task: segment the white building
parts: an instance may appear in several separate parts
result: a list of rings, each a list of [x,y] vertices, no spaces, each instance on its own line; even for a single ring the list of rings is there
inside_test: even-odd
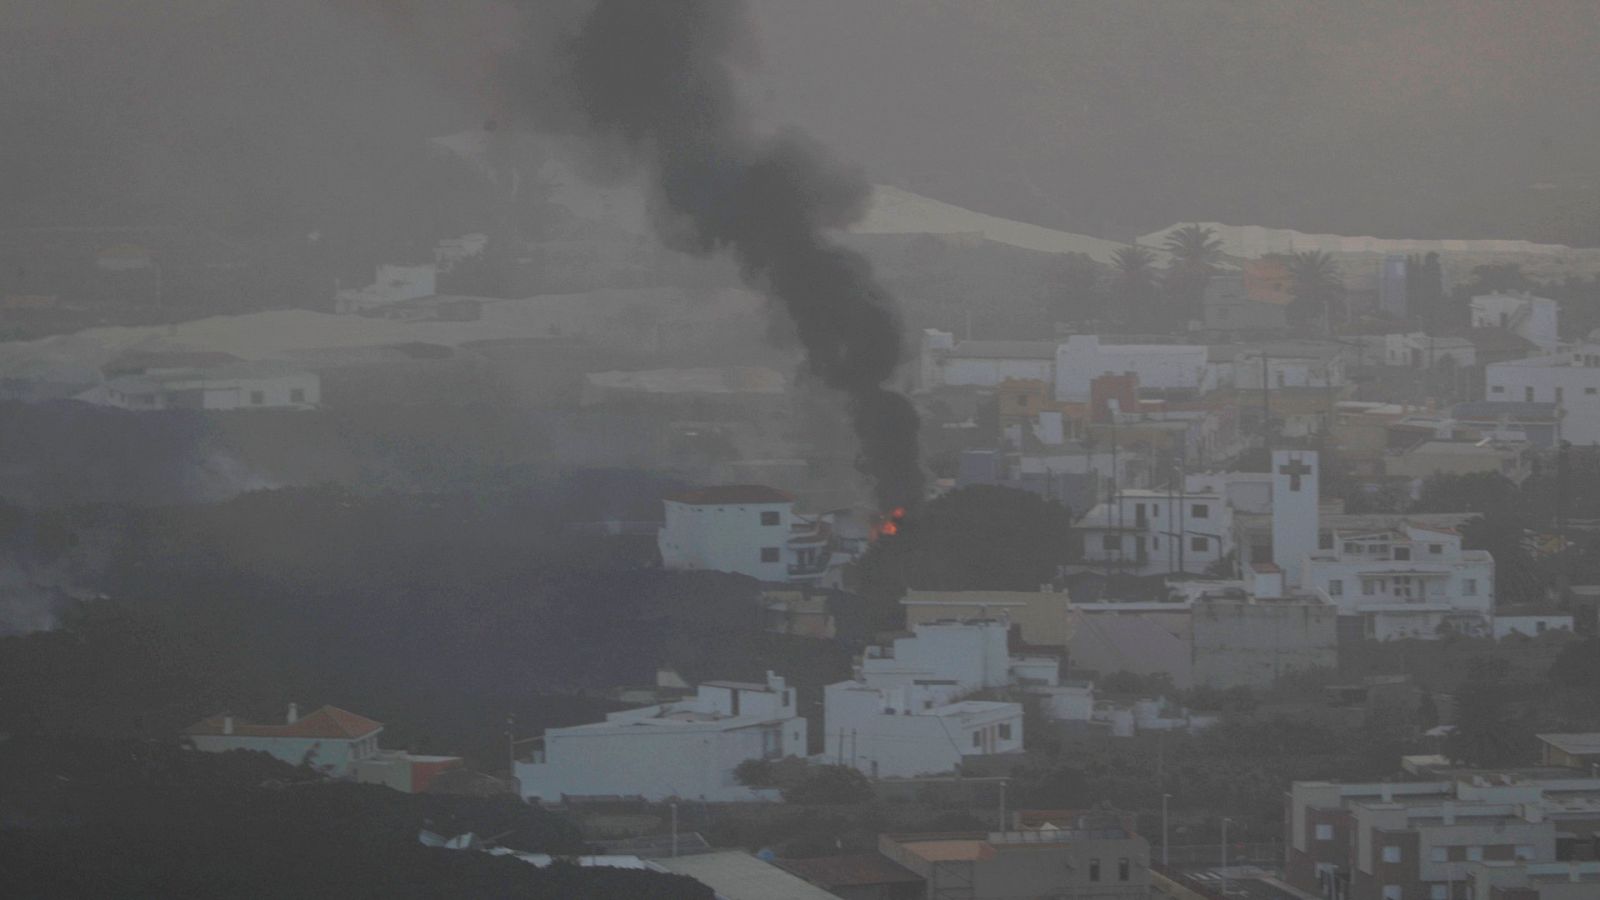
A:
[[[740,573],[771,583],[818,583],[827,581],[846,560],[832,551],[829,529],[824,523],[799,517],[794,512],[795,498],[786,492],[760,485],[725,485],[699,489],[664,498],[665,520],[657,540],[664,567],[669,569],[710,570]]]
[[[1570,614],[1551,612],[1513,612],[1509,614],[1496,614],[1493,623],[1493,635],[1497,640],[1516,636],[1532,638],[1551,632],[1559,631],[1572,632],[1574,628],[1574,617]]]
[[[264,752],[291,765],[304,765],[330,776],[342,778],[351,776],[357,763],[379,753],[378,736],[383,727],[380,723],[336,707],[324,706],[301,718],[295,704],[290,704],[284,723],[278,724],[257,724],[229,714],[219,714],[197,722],[184,730],[183,735],[196,749],[205,752],[248,750]]]
[[[221,411],[251,409],[312,409],[320,404],[320,377],[314,373],[271,363],[259,362],[204,368],[150,368],[138,373],[117,375],[78,396],[79,401],[137,411],[152,411],[180,409]]]
[[[1150,489],[1124,489],[1093,508],[1075,526],[1083,541],[1083,560],[1091,566],[1111,566],[1142,575],[1184,572],[1202,574],[1234,551],[1233,511],[1222,493],[1212,490],[1194,492]]]
[[[1420,332],[1392,333],[1380,336],[1382,343],[1382,355],[1373,363],[1393,367],[1428,369],[1449,365],[1462,369],[1469,368],[1476,364],[1476,345],[1464,338],[1453,336],[1435,336]]]
[[[1396,528],[1371,531],[1333,530],[1326,545],[1304,558],[1305,587],[1322,591],[1344,616],[1361,616],[1366,637],[1382,640],[1407,637],[1429,639],[1447,630],[1473,634],[1489,634],[1494,602],[1494,559],[1484,550],[1462,550],[1460,535],[1452,530],[1405,523]]]
[[[1472,297],[1470,304],[1472,327],[1477,328],[1497,328],[1509,331],[1523,338],[1546,352],[1554,352],[1560,346],[1559,327],[1559,304],[1554,300],[1538,297],[1525,293],[1494,293]]]
[[[1270,343],[1251,345],[1222,345],[1211,348],[1211,358],[1221,370],[1220,377],[1237,390],[1249,390],[1299,388],[1337,388],[1347,384],[1345,364],[1347,354],[1341,346],[1322,342],[1303,341]]]
[[[1057,348],[1055,363],[1055,394],[1057,400],[1084,401],[1090,399],[1090,383],[1101,375],[1135,373],[1141,388],[1157,390],[1187,390],[1203,393],[1216,387],[1218,370],[1209,360],[1209,349],[1206,345],[1104,343],[1098,335],[1073,335]]]
[[[1008,649],[1008,625],[1005,621],[985,619],[966,621],[939,621],[914,624],[912,636],[896,639],[890,647],[868,647],[855,679],[827,686],[824,699],[825,735],[823,758],[852,766],[874,777],[907,776],[953,771],[965,756],[1021,751],[1022,745],[1022,707],[1015,703],[966,699],[976,691],[1010,686],[1047,688],[1059,685],[1059,660],[1052,656],[1012,656]]]
[[[549,730],[535,744],[530,761],[517,761],[515,771],[524,799],[555,803],[568,796],[637,796],[653,802],[676,798],[723,802],[773,799],[773,792],[740,785],[733,773],[740,763],[753,759],[773,760],[806,754],[806,720],[797,713],[794,690],[780,677],[769,673],[765,684],[711,681],[700,685],[695,696],[681,701],[608,714],[604,722]]]
[[[1048,384],[1054,384],[1057,342],[1053,341],[981,340],[956,340],[953,334],[933,329],[923,331],[919,372],[920,388],[925,390],[941,387],[970,387],[993,388],[1010,379],[1035,380]]]
[[[855,680],[825,687],[825,715],[828,733],[822,761],[852,766],[873,777],[904,777],[947,773],[957,769],[965,757],[1022,751],[1023,745],[1023,707],[1018,703],[952,699],[961,692],[945,685],[915,683],[895,688],[873,688]]]
[[[430,263],[419,265],[380,264],[377,268],[374,282],[366,287],[338,290],[335,299],[335,311],[341,314],[359,314],[393,304],[437,295],[437,265]]]
[[[1489,364],[1485,371],[1485,399],[1492,401],[1556,403],[1561,438],[1579,445],[1600,444],[1600,344],[1585,343],[1559,353]]]

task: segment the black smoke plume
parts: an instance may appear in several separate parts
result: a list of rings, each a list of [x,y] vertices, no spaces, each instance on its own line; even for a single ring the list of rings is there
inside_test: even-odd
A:
[[[864,470],[873,480],[883,509],[912,504],[922,496],[922,478],[917,449],[918,416],[905,396],[886,387],[901,359],[901,329],[897,309],[865,258],[830,239],[826,231],[849,225],[864,212],[871,188],[860,173],[837,162],[819,144],[795,130],[762,137],[753,133],[736,91],[737,65],[749,56],[744,4],[730,0],[602,0],[589,6],[570,37],[553,50],[554,70],[543,59],[521,68],[519,77],[539,79],[518,92],[533,99],[534,126],[580,134],[603,156],[645,171],[652,186],[654,224],[665,244],[690,253],[731,252],[748,283],[779,300],[796,326],[812,372],[829,386],[847,394]]]

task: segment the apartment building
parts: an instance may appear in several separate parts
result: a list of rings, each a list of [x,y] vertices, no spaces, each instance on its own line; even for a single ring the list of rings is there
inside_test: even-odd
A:
[[[1600,780],[1546,769],[1528,773],[1459,772],[1447,780],[1354,784],[1295,781],[1287,795],[1286,878],[1292,885],[1331,900],[1465,900],[1471,869],[1480,864],[1554,863],[1593,857],[1600,824]]]
[[[1034,897],[1067,900],[1142,900],[1150,895],[1149,848],[1146,839],[1116,824],[1083,822],[1088,827],[1056,828],[1022,831],[881,835],[879,853],[925,879],[928,898],[958,897],[970,900],[1011,900]]]
[[[1322,546],[1307,557],[1304,564],[1304,587],[1322,591],[1344,616],[1360,616],[1365,636],[1379,640],[1402,638],[1434,638],[1446,631],[1471,634],[1488,633],[1494,602],[1494,560],[1487,551],[1462,549],[1460,534],[1448,528],[1403,521],[1393,528],[1334,530],[1318,537]]]

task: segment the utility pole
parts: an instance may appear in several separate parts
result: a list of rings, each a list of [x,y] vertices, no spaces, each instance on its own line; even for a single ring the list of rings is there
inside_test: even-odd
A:
[[[1007,783],[1003,778],[999,783],[999,830],[1003,833],[1009,830],[1008,826],[1006,808],[1006,795]]]
[[[1221,879],[1221,892],[1224,896],[1228,896],[1228,875],[1227,871],[1228,855],[1228,846],[1227,833],[1230,819],[1224,817],[1221,821],[1221,868],[1219,872]]]
[[[676,802],[670,803],[671,817],[671,843],[670,852],[672,857],[676,858],[679,853],[678,826],[678,806]]]
[[[1170,865],[1169,847],[1169,830],[1168,803],[1173,794],[1165,793],[1162,796],[1162,865],[1164,869]]]

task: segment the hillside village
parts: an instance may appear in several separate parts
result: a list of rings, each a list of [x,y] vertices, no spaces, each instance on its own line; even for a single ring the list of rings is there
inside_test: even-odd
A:
[[[1314,202],[1257,223],[1207,221],[1235,204],[1175,204],[1198,221],[1073,210],[1024,222],[1020,210],[1073,201],[992,165],[965,188],[908,165],[859,168],[737,106],[795,100],[743,67],[732,4],[598,4],[661,58],[604,43],[573,43],[565,63],[610,46],[602,69],[647,99],[597,111],[611,95],[557,96],[593,70],[554,77],[488,2],[457,19],[419,4],[355,5],[320,21],[310,60],[354,61],[386,78],[429,59],[426,82],[406,82],[404,101],[256,149],[230,103],[228,125],[207,131],[137,90],[80,128],[107,147],[147,113],[172,136],[68,180],[87,200],[57,218],[50,196],[18,188],[15,220],[0,228],[0,881],[23,896],[628,896],[663,900],[1594,900],[1600,898],[1600,254],[1583,179],[1554,224],[1387,237],[1316,232]],[[320,2],[184,21],[177,47],[239,49],[229,28],[298,29]],[[1520,209],[1552,209],[1565,152],[1546,136]],[[1142,145],[1127,184],[1161,183],[1184,167]],[[223,67],[230,95],[278,97],[256,69]],[[1284,129],[1300,156],[1342,127]],[[969,185],[1017,183],[992,210]],[[1396,122],[1462,97],[1436,89]]]

